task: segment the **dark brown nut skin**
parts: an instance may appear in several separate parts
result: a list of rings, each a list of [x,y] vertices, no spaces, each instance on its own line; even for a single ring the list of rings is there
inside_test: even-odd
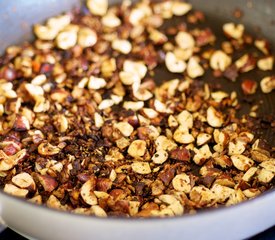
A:
[[[257,89],[257,82],[253,80],[247,79],[243,81],[241,85],[243,93],[247,95],[251,95],[255,93]]]
[[[43,187],[46,192],[51,192],[58,186],[58,182],[53,177],[45,175],[41,175],[37,174],[36,176],[38,180]]]
[[[170,158],[181,161],[184,161],[189,162],[190,160],[190,154],[189,150],[185,149],[187,148],[181,147],[176,149],[175,149],[170,152]]]
[[[112,185],[112,181],[110,179],[104,178],[98,178],[97,181],[96,185],[96,189],[99,191],[107,192],[110,188],[111,190]]]
[[[175,175],[175,168],[174,168],[170,165],[165,165],[164,170],[161,171],[158,176],[164,184],[166,186],[168,186],[174,177]]]

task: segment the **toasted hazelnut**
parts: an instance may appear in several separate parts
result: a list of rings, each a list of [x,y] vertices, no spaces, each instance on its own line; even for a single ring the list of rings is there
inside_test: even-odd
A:
[[[124,54],[129,54],[131,52],[132,48],[132,46],[130,42],[126,40],[119,39],[115,39],[112,43],[112,48],[117,51]]]
[[[143,108],[142,110],[146,116],[147,117],[150,119],[153,119],[157,117],[158,115],[158,111],[157,113],[154,109],[148,108]]]
[[[228,150],[228,155],[238,155],[242,154],[245,150],[245,143],[242,141],[236,141],[236,143],[230,142],[229,141]]]
[[[155,164],[163,164],[168,158],[168,154],[167,152],[163,150],[160,150],[158,151],[153,155],[152,160]]]
[[[218,92],[213,92],[212,91],[211,96],[216,102],[220,102],[224,99],[228,97],[228,94],[222,91],[216,91]]]
[[[257,65],[260,70],[265,71],[272,70],[273,68],[274,59],[273,56],[269,56],[264,58],[263,58],[259,60],[258,59]]]
[[[135,102],[129,101],[125,101],[123,105],[124,108],[130,110],[137,111],[143,108],[144,104],[145,103],[141,101]]]
[[[270,171],[265,169],[266,168],[264,168],[260,170],[257,177],[259,181],[263,183],[267,183],[271,182],[275,175],[274,173]]]
[[[178,175],[177,175],[173,178],[172,183],[173,186],[175,190],[182,192],[189,193],[191,190],[191,182],[190,178],[187,174],[183,173]]]
[[[222,126],[224,122],[222,113],[219,112],[212,106],[207,109],[207,121],[210,126],[215,127],[220,127]]]
[[[25,116],[19,115],[17,115],[14,123],[13,128],[17,131],[26,131],[30,129],[30,124],[28,120]]]
[[[268,93],[273,92],[271,91],[275,89],[275,77],[266,77],[262,79],[260,83],[261,89],[263,93]]]
[[[70,24],[71,20],[71,18],[69,14],[65,14],[61,15],[54,17],[48,19],[47,22],[47,26],[50,26],[48,27],[53,28],[57,30],[57,31],[61,31],[62,30],[67,26]]]
[[[58,33],[58,29],[54,28],[52,28],[49,26],[44,26],[39,24],[35,24],[37,25],[34,25],[34,32],[37,37],[42,40],[52,40],[56,38],[54,37],[56,37]]]
[[[256,167],[252,167],[250,168],[249,168],[243,176],[242,179],[243,180],[247,182],[249,182],[251,179],[256,173],[258,169]]]
[[[251,95],[255,93],[257,89],[258,84],[257,83],[256,81],[247,79],[243,81],[241,85],[242,89],[244,93],[244,94],[249,95]]]
[[[121,20],[114,14],[110,12],[108,13],[102,17],[102,21],[101,19],[103,25],[110,28],[115,28],[121,25]]]
[[[80,194],[83,200],[89,205],[97,205],[98,201],[97,198],[94,193],[95,183],[94,179],[89,179],[91,180],[86,181],[82,186],[80,190]]]
[[[134,141],[130,144],[130,145],[128,149],[128,154],[133,157],[135,158],[139,158],[143,156],[145,154],[146,150],[146,142],[142,140],[136,140]]]
[[[186,63],[184,61],[177,58],[174,53],[170,52],[169,51],[166,55],[165,59],[165,63],[168,70],[173,73],[183,73],[185,71],[186,67]]]
[[[198,59],[194,57],[191,57],[188,62],[187,67],[187,72],[188,76],[192,78],[196,78],[202,76],[204,74],[204,70],[199,63]]]
[[[197,137],[197,145],[200,146],[205,144],[211,139],[211,135],[206,133],[199,133],[199,135]]]
[[[131,135],[134,129],[128,122],[120,122],[118,123],[117,123],[114,125],[116,129],[117,128],[123,135],[123,136],[128,137]]]
[[[210,59],[210,65],[212,69],[216,70],[225,71],[227,67],[229,67],[232,61],[230,57],[222,51],[220,50],[216,50],[212,55]]]
[[[104,119],[103,118],[99,113],[95,112],[94,117],[95,126],[98,128],[101,128],[104,124]]]
[[[233,23],[227,23],[223,25],[223,30],[226,36],[228,36],[232,38],[237,39],[237,40],[242,38],[244,31],[244,26],[242,24],[238,24],[236,25]]]
[[[107,217],[107,215],[103,208],[99,207],[101,206],[95,205],[91,207],[92,214],[93,214],[98,217]]]
[[[191,34],[186,32],[182,32],[182,31],[180,32],[176,35],[175,40],[179,47],[185,50],[188,49],[193,49],[195,46],[195,41]]]
[[[51,144],[46,142],[47,143],[41,143],[38,147],[38,153],[44,156],[50,156],[58,154],[60,152],[60,148],[57,147],[52,145]]]
[[[42,75],[39,75],[32,79],[31,84],[39,86],[43,85],[46,81],[47,79],[45,74],[40,74]]]
[[[122,72],[119,73],[119,75],[121,82],[125,85],[132,85],[134,83],[138,82],[138,83],[140,82],[140,78],[138,74],[137,73],[127,72],[122,71]]]
[[[156,44],[162,44],[166,42],[167,42],[168,38],[161,32],[155,29],[150,29],[149,33],[150,32],[149,38]]]
[[[172,115],[170,115],[168,119],[168,123],[169,127],[173,128],[171,127],[177,127],[178,126],[178,122],[176,118]]]
[[[253,198],[259,195],[260,193],[261,195],[261,191],[259,189],[255,189],[251,188],[252,189],[247,189],[243,191],[243,194],[248,198]]]
[[[47,175],[41,175],[37,174],[37,177],[40,183],[43,187],[46,192],[52,192],[58,185],[57,181],[52,177]]]
[[[7,171],[11,169],[15,166],[22,160],[23,160],[27,153],[26,149],[22,149],[15,154],[11,156],[7,156],[1,149],[0,152],[0,171]]]
[[[5,184],[4,191],[5,192],[12,195],[19,197],[26,197],[27,193],[28,195],[28,190],[19,188],[15,186],[12,184]]]
[[[95,45],[97,41],[97,37],[96,32],[91,29],[87,27],[82,27],[84,28],[80,28],[78,32],[78,39],[77,41],[78,45],[79,45],[84,48],[91,47]]]
[[[105,87],[107,83],[106,82],[103,78],[99,78],[92,76],[89,79],[88,88],[90,89],[97,90],[102,88]]]
[[[190,193],[190,199],[195,202],[197,203],[201,203],[205,204],[210,203],[215,199],[215,195],[212,191],[205,187],[201,186],[197,186],[193,187]]]
[[[243,56],[238,59],[235,63],[235,65],[240,72],[245,73],[243,72],[248,72],[254,69],[256,64],[256,62],[253,56],[249,54],[244,54]]]
[[[153,96],[153,95],[149,90],[145,89],[142,89],[140,87],[137,91],[133,91],[133,93],[134,97],[141,101],[146,101],[152,98]]]
[[[71,30],[69,31],[63,31],[58,34],[56,38],[56,41],[57,47],[63,50],[66,50],[71,48],[76,45],[77,41],[77,32]]]
[[[60,115],[55,116],[55,126],[60,133],[65,133],[69,127],[69,123],[66,117],[65,116],[60,114]]]
[[[177,120],[179,124],[189,129],[191,129],[193,126],[193,117],[191,113],[186,110],[184,110],[177,116]]]
[[[231,167],[232,166],[232,162],[230,158],[228,156],[224,155],[220,156],[214,157],[214,163],[222,167],[223,168]]]
[[[211,190],[215,195],[215,200],[220,203],[223,203],[235,192],[234,189],[224,186],[222,186],[218,184],[214,184],[211,189]]]
[[[269,46],[268,42],[264,39],[256,39],[254,43],[255,46],[262,52],[266,55],[268,55],[270,50],[269,51]]]
[[[194,148],[195,156],[194,154],[193,161],[198,165],[200,165],[206,161],[204,160],[210,159],[208,158],[212,157],[212,152],[210,150],[209,146],[206,144],[204,145],[199,149]]]
[[[146,76],[147,70],[147,68],[143,62],[138,62],[127,60],[126,60],[123,65],[123,71],[126,72],[136,74],[138,75],[140,79],[142,79]]]
[[[16,175],[12,178],[12,183],[21,188],[24,188],[30,190],[35,191],[36,187],[35,183],[32,177],[28,173],[24,172],[21,173]]]
[[[261,162],[260,166],[265,169],[274,173],[275,173],[275,164],[274,157],[273,159],[262,162]]]
[[[188,3],[182,2],[173,2],[172,5],[172,11],[175,16],[181,16],[185,15],[192,9],[192,5]]]
[[[98,108],[99,110],[103,110],[111,107],[114,105],[114,101],[111,99],[105,99],[99,104]]]
[[[253,160],[243,155],[235,155],[231,156],[231,158],[232,161],[234,166],[238,169],[242,171],[246,171],[251,167],[252,167],[254,163]]]
[[[139,174],[140,174],[144,175],[149,174],[151,173],[151,169],[149,163],[147,162],[135,162],[131,164],[131,167],[133,171]]]
[[[176,142],[184,144],[188,144],[194,142],[195,140],[193,136],[189,133],[187,128],[182,126],[181,124],[176,130],[173,135],[173,138]]]
[[[106,13],[108,9],[108,0],[88,0],[87,2],[87,6],[91,13],[95,15],[104,16]]]

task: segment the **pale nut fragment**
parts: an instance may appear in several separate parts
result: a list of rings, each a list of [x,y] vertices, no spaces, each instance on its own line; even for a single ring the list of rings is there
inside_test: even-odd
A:
[[[166,42],[167,42],[168,39],[166,35],[159,31],[155,29],[150,29],[150,31],[148,32],[150,32],[149,36],[150,40],[151,40],[156,44],[162,44]]]
[[[41,143],[38,147],[38,153],[41,155],[46,156],[50,156],[58,154],[60,152],[60,148],[56,146],[54,146],[51,144],[47,142],[43,142],[45,143]]]
[[[105,87],[107,84],[105,80],[105,79],[92,76],[89,78],[88,87],[90,89],[97,90]]]
[[[139,158],[143,156],[145,154],[146,150],[146,142],[143,140],[136,140],[132,142],[129,147],[127,153],[128,151],[128,154],[134,158]]]
[[[258,176],[257,177],[260,182],[265,183],[270,183],[274,177],[275,175],[274,173],[264,168],[262,169],[258,172]]]
[[[59,200],[58,198],[53,195],[50,195],[50,196],[47,201],[46,204],[48,207],[53,208],[60,210],[66,210],[66,206],[63,206]]]
[[[129,201],[129,212],[130,216],[134,216],[138,213],[140,205],[140,202],[138,201]]]
[[[12,183],[17,186],[21,188],[30,190],[35,191],[36,187],[35,183],[32,177],[32,176],[25,172],[23,172],[16,175],[12,178]]]
[[[96,196],[95,195],[93,191],[94,191],[94,181],[93,179],[89,179],[89,180],[85,182],[82,186],[80,190],[80,194],[83,200],[89,205],[97,205],[98,201]]]
[[[158,115],[158,111],[157,113],[154,109],[148,108],[143,108],[142,110],[146,116],[147,117],[150,119],[153,119],[157,117]]]
[[[270,54],[269,53],[269,45],[267,41],[268,40],[262,39],[256,39],[254,43],[255,46],[262,52],[266,55]]]
[[[144,104],[144,102],[142,101],[135,102],[131,101],[124,101],[123,105],[123,109],[124,108],[128,110],[138,111],[139,110],[143,108]]]
[[[203,145],[201,148],[198,149],[194,148],[195,156],[194,154],[193,161],[198,165],[200,165],[206,161],[204,160],[210,159],[208,158],[212,157],[212,152],[211,152],[209,147],[208,144]]]
[[[244,31],[245,30],[244,25],[241,24],[227,23],[223,25],[223,30],[226,36],[228,36],[237,40],[241,39],[243,35]]]
[[[146,101],[152,98],[153,96],[153,95],[149,90],[140,88],[136,91],[133,91],[133,94],[136,99],[137,97],[137,100],[144,101]]]
[[[210,106],[207,110],[207,121],[210,126],[215,127],[221,127],[223,125],[224,121],[222,113],[216,110],[214,107]]]
[[[160,135],[155,141],[155,146],[156,144],[157,151],[162,150],[166,151],[170,151],[176,148],[177,148],[177,144],[172,140],[167,138],[166,136],[162,135]]]
[[[168,119],[168,124],[170,128],[177,127],[178,127],[178,122],[176,118],[172,115],[170,115]]]
[[[219,103],[220,102],[224,99],[228,97],[229,96],[226,92],[220,91],[215,91],[217,92],[213,92],[212,91],[211,96],[215,101]]]
[[[126,72],[136,74],[138,75],[140,79],[143,79],[146,75],[147,71],[147,67],[146,66],[143,62],[139,61],[136,61],[126,60],[123,65],[123,71]]]
[[[140,174],[144,175],[149,174],[151,173],[151,169],[149,163],[147,162],[135,162],[131,164],[131,167],[134,172]]]
[[[190,193],[191,189],[191,182],[190,178],[186,173],[182,173],[177,175],[173,178],[172,183],[174,189],[181,192]]]
[[[128,72],[123,71],[119,73],[119,77],[121,81],[124,85],[132,85],[134,83],[140,83],[141,80],[140,79],[139,75],[137,73],[129,72]]]
[[[246,171],[253,166],[254,162],[253,160],[243,155],[235,155],[231,156],[231,158],[232,161],[234,166],[238,169],[242,171]]]
[[[108,13],[104,16],[102,17],[101,21],[103,25],[104,26],[110,28],[115,28],[121,25],[121,20],[113,13],[110,12]]]
[[[104,119],[103,118],[99,113],[95,112],[94,117],[95,126],[98,128],[101,128],[104,124]]]
[[[257,65],[260,70],[264,71],[268,71],[273,69],[274,59],[274,57],[273,56],[270,56],[263,58],[259,60],[258,59]]]
[[[104,210],[104,209],[97,205],[95,205],[91,207],[92,214],[93,214],[98,217],[107,217],[107,214]]]
[[[146,13],[142,10],[144,9],[134,8],[130,13],[129,17],[129,21],[133,26],[137,26],[141,24],[142,21],[146,15]]]
[[[129,146],[130,144],[130,143],[129,139],[123,137],[119,139],[116,141],[116,143],[117,147],[122,150]]]
[[[195,46],[195,41],[192,35],[191,34],[186,32],[181,31],[176,35],[175,40],[179,47],[185,50],[188,49],[193,49]]]
[[[69,123],[67,118],[62,114],[58,115],[57,115],[55,119],[56,120],[55,122],[55,126],[60,133],[65,133],[69,127]]]
[[[42,40],[54,40],[58,33],[58,29],[54,28],[49,27],[51,26],[46,26],[38,24],[37,24],[35,25],[34,26],[34,32],[37,37]]]
[[[197,203],[201,203],[206,204],[213,202],[213,201],[215,198],[215,194],[209,189],[203,186],[196,186],[194,187],[193,187],[189,195],[191,200]]]
[[[275,173],[275,160],[273,157],[273,159],[265,161],[260,164],[261,167],[265,169],[274,173]]]
[[[152,160],[155,164],[163,164],[168,158],[168,153],[164,150],[159,150],[153,155]]]
[[[34,85],[40,86],[44,84],[45,83],[47,79],[45,74],[41,74],[39,75],[38,75],[34,78],[32,79],[31,84]]]
[[[95,45],[97,41],[97,35],[95,31],[87,27],[83,27],[79,29],[78,33],[78,37],[77,41],[78,45],[82,47],[83,48],[91,47]]]
[[[123,54],[128,54],[130,53],[132,49],[132,45],[131,44],[128,40],[120,39],[116,39],[114,40],[113,40],[112,44],[112,48],[117,51]]]
[[[199,60],[195,57],[191,57],[188,62],[187,65],[187,72],[188,76],[194,79],[195,78],[202,76],[204,73],[205,72],[202,66],[199,64]]]
[[[259,168],[254,167],[250,167],[252,168],[249,168],[243,176],[242,179],[244,181],[249,182],[256,173],[258,169]]]
[[[47,22],[47,26],[49,26],[49,27],[58,31],[60,31],[62,30],[71,23],[71,18],[69,14],[65,14],[61,15],[54,17],[48,19]]]
[[[236,143],[230,142],[229,141],[228,150],[228,155],[232,156],[233,155],[239,155],[243,153],[245,151],[246,145],[243,141],[236,141]]]
[[[275,89],[275,77],[273,76],[271,77],[266,77],[262,79],[260,83],[261,89],[263,93],[268,93],[273,92],[271,91]]]
[[[184,2],[179,2],[175,1],[177,2],[172,2],[172,11],[175,16],[181,16],[185,15],[192,9],[192,5],[188,3]]]
[[[26,195],[27,195],[29,191],[27,189],[23,189],[19,188],[12,184],[5,184],[4,191],[5,192],[14,196],[21,197],[26,197]]]
[[[259,195],[260,193],[261,195],[261,191],[259,189],[255,188],[249,188],[251,189],[247,189],[243,191],[243,194],[248,198],[253,198]]]
[[[15,166],[25,157],[27,153],[26,149],[22,149],[15,154],[11,156],[7,156],[1,149],[0,152],[0,171],[7,171],[11,169]]]
[[[108,7],[108,0],[88,0],[87,2],[87,6],[91,13],[95,15],[102,16],[103,16],[107,13]]]
[[[58,34],[56,38],[56,41],[57,47],[63,50],[66,50],[71,48],[76,45],[77,41],[77,33],[76,31],[68,30],[67,31],[63,31]]]
[[[114,101],[111,99],[105,99],[98,105],[98,109],[101,110],[102,110],[112,107],[114,105]]]
[[[216,50],[211,56],[210,61],[210,65],[213,70],[217,70],[224,71],[229,67],[232,61],[231,57],[227,55],[227,54],[220,50]]]
[[[219,203],[224,203],[233,193],[234,195],[235,190],[226,186],[223,186],[218,184],[214,184],[211,189],[211,190],[215,195],[215,200]]]
[[[165,63],[168,70],[173,73],[183,73],[185,71],[186,67],[186,63],[184,61],[177,58],[174,53],[170,52],[169,51],[166,55],[165,59]]]
[[[121,132],[124,137],[129,137],[132,133],[134,130],[134,128],[127,122],[120,122],[118,123],[117,123],[113,126],[116,128]]]
[[[187,144],[191,143],[195,141],[194,137],[189,133],[187,128],[181,125],[176,129],[176,130],[173,135],[173,139],[177,142],[183,144]]]
[[[193,126],[193,117],[191,113],[186,110],[184,110],[177,116],[177,120],[179,124],[189,129],[191,129]]]
[[[199,133],[197,137],[197,145],[200,146],[205,144],[213,137],[209,134],[205,133]]]

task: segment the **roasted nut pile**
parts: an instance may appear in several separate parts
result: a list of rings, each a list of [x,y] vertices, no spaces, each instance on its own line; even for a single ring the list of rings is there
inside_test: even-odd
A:
[[[37,38],[34,42],[8,48],[0,61],[0,183],[5,192],[53,208],[84,214],[100,216],[161,217],[194,213],[199,209],[233,205],[257,196],[275,185],[275,165],[274,150],[253,132],[258,106],[252,107],[250,116],[236,117],[240,104],[236,92],[226,93],[220,86],[203,81],[207,72],[213,73],[213,78],[223,76],[238,84],[238,76],[256,69],[270,72],[273,68],[273,60],[267,40],[253,38],[247,34],[242,24],[226,23],[222,28],[226,40],[216,47],[216,36],[209,27],[201,28],[199,24],[206,19],[201,12],[193,10],[190,4],[178,1],[161,1],[152,3],[148,0],[133,4],[126,0],[119,6],[108,6],[108,0],[88,0],[86,7],[50,19],[43,25],[38,24],[33,27]],[[271,74],[262,79],[259,84],[262,92],[271,94],[275,86],[275,76]],[[255,94],[258,86],[254,79],[247,79],[240,84],[245,95]],[[159,75],[155,72],[159,67],[173,75],[160,85],[156,84]],[[181,23],[166,27],[166,22],[178,18]],[[254,48],[253,53],[246,51],[247,47]]]

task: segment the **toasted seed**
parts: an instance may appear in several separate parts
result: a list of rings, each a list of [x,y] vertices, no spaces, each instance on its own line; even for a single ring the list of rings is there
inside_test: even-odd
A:
[[[140,174],[144,175],[149,174],[151,173],[151,169],[149,163],[145,162],[135,162],[131,164],[132,170],[137,173]]]

